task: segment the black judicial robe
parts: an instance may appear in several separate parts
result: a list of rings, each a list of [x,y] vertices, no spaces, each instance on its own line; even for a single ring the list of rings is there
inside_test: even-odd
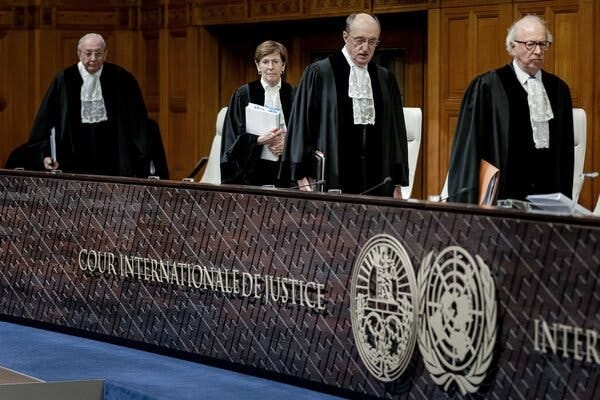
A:
[[[261,160],[263,145],[256,144],[257,136],[246,132],[245,108],[250,103],[265,105],[265,92],[260,79],[246,84],[237,89],[232,96],[223,125],[221,152],[221,179],[223,183],[254,185],[260,185],[273,184],[277,186],[289,186],[289,179],[282,178],[278,180],[279,162]],[[291,106],[295,94],[296,88],[286,82],[282,81],[279,95],[286,123],[289,122]]]
[[[526,91],[516,77],[512,64],[486,73],[474,79],[464,95],[452,147],[448,181],[448,196],[451,201],[477,203],[479,190],[479,163],[483,158],[500,169],[497,199],[511,198],[523,200],[528,194],[536,194],[561,192],[570,198],[572,194],[574,154],[574,140],[571,96],[567,84],[556,76],[542,70],[542,80],[548,95],[554,115],[553,119],[549,121],[550,147],[546,149],[535,149],[533,139]]]
[[[388,70],[373,63],[368,65],[375,103],[375,126],[366,126],[366,135],[362,136],[362,127],[353,125],[352,99],[348,95],[348,81],[350,67],[341,51],[308,66],[302,77],[289,119],[287,140],[281,169],[288,168],[292,179],[296,180],[315,175],[311,170],[313,149],[320,150],[325,156],[325,189],[340,189],[346,193],[360,193],[384,181],[389,176],[392,181],[368,194],[391,196],[394,185],[408,185],[407,139],[401,98],[395,78]]]
[[[43,169],[43,158],[50,155],[49,139],[51,128],[55,126],[58,162],[60,169],[66,172],[135,177],[147,177],[150,173],[150,158],[153,151],[150,147],[155,141],[148,140],[147,125],[148,115],[138,83],[128,71],[114,64],[104,63],[100,79],[108,120],[93,124],[82,124],[81,119],[81,107],[80,92],[83,81],[76,64],[69,67],[57,74],[46,93],[32,127],[28,144],[35,154],[33,163],[36,168]]]

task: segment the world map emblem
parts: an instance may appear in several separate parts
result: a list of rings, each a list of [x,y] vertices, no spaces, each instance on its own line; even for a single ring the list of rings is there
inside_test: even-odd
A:
[[[353,335],[361,359],[371,374],[381,381],[388,382],[397,379],[405,370],[412,356],[416,342],[417,326],[416,312],[418,305],[416,294],[416,281],[413,267],[406,251],[399,241],[389,235],[381,234],[373,237],[364,245],[356,261],[352,275],[351,298],[351,316]]]
[[[419,299],[419,347],[425,366],[435,383],[448,390],[454,382],[462,394],[475,393],[484,379],[492,358],[496,335],[496,305],[494,281],[487,266],[478,255],[475,260],[464,248],[452,246],[445,249],[436,256],[432,250],[424,259],[418,275]]]

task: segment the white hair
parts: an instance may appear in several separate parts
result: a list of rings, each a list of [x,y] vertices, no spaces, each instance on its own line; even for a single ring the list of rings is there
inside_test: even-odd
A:
[[[522,22],[525,20],[533,20],[539,23],[545,28],[546,32],[546,38],[549,42],[553,42],[553,37],[547,27],[546,22],[539,17],[533,14],[529,14],[514,22],[510,27],[507,34],[505,43],[507,52],[512,56],[513,43],[517,38],[517,34]]]
[[[101,46],[104,51],[106,48],[106,43],[104,39],[100,34],[94,33],[88,33],[83,36],[80,39],[77,46],[77,52],[81,51],[81,46],[83,42],[89,39],[94,39],[101,43]]]

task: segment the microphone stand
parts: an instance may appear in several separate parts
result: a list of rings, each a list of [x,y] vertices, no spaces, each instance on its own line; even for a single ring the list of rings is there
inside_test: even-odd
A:
[[[384,180],[371,187],[364,191],[358,194],[361,195],[365,195],[371,192],[388,183],[392,181],[391,177],[387,176],[389,177],[384,178]]]
[[[575,188],[573,196],[573,202],[574,204],[578,204],[578,200],[584,183],[586,178],[591,179],[592,179],[596,178],[599,174],[599,173],[595,171],[593,172],[586,173],[582,173],[577,177],[577,181],[575,184]]]
[[[300,189],[306,187],[323,185],[325,182],[324,178],[313,182],[310,182],[307,184],[293,186],[287,189],[293,190],[298,189]]]

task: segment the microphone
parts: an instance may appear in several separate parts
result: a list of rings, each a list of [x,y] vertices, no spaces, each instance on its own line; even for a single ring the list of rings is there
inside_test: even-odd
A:
[[[360,193],[359,194],[359,195],[363,195],[367,194],[392,181],[392,178],[389,176],[387,176],[380,182],[364,191]]]
[[[576,182],[574,182],[573,199],[573,203],[577,204],[583,185],[586,179],[590,179],[590,180],[595,178],[600,174],[596,171],[592,171],[594,172],[582,172],[579,176]]]
[[[324,179],[320,179],[311,183],[300,185],[293,186],[288,188],[289,189],[298,189],[306,187],[322,185],[326,182],[325,181]]]
[[[473,187],[464,187],[452,194],[450,194],[445,197],[440,198],[439,202],[445,202],[450,199],[457,197],[462,194],[465,193],[469,192],[477,188]]]

